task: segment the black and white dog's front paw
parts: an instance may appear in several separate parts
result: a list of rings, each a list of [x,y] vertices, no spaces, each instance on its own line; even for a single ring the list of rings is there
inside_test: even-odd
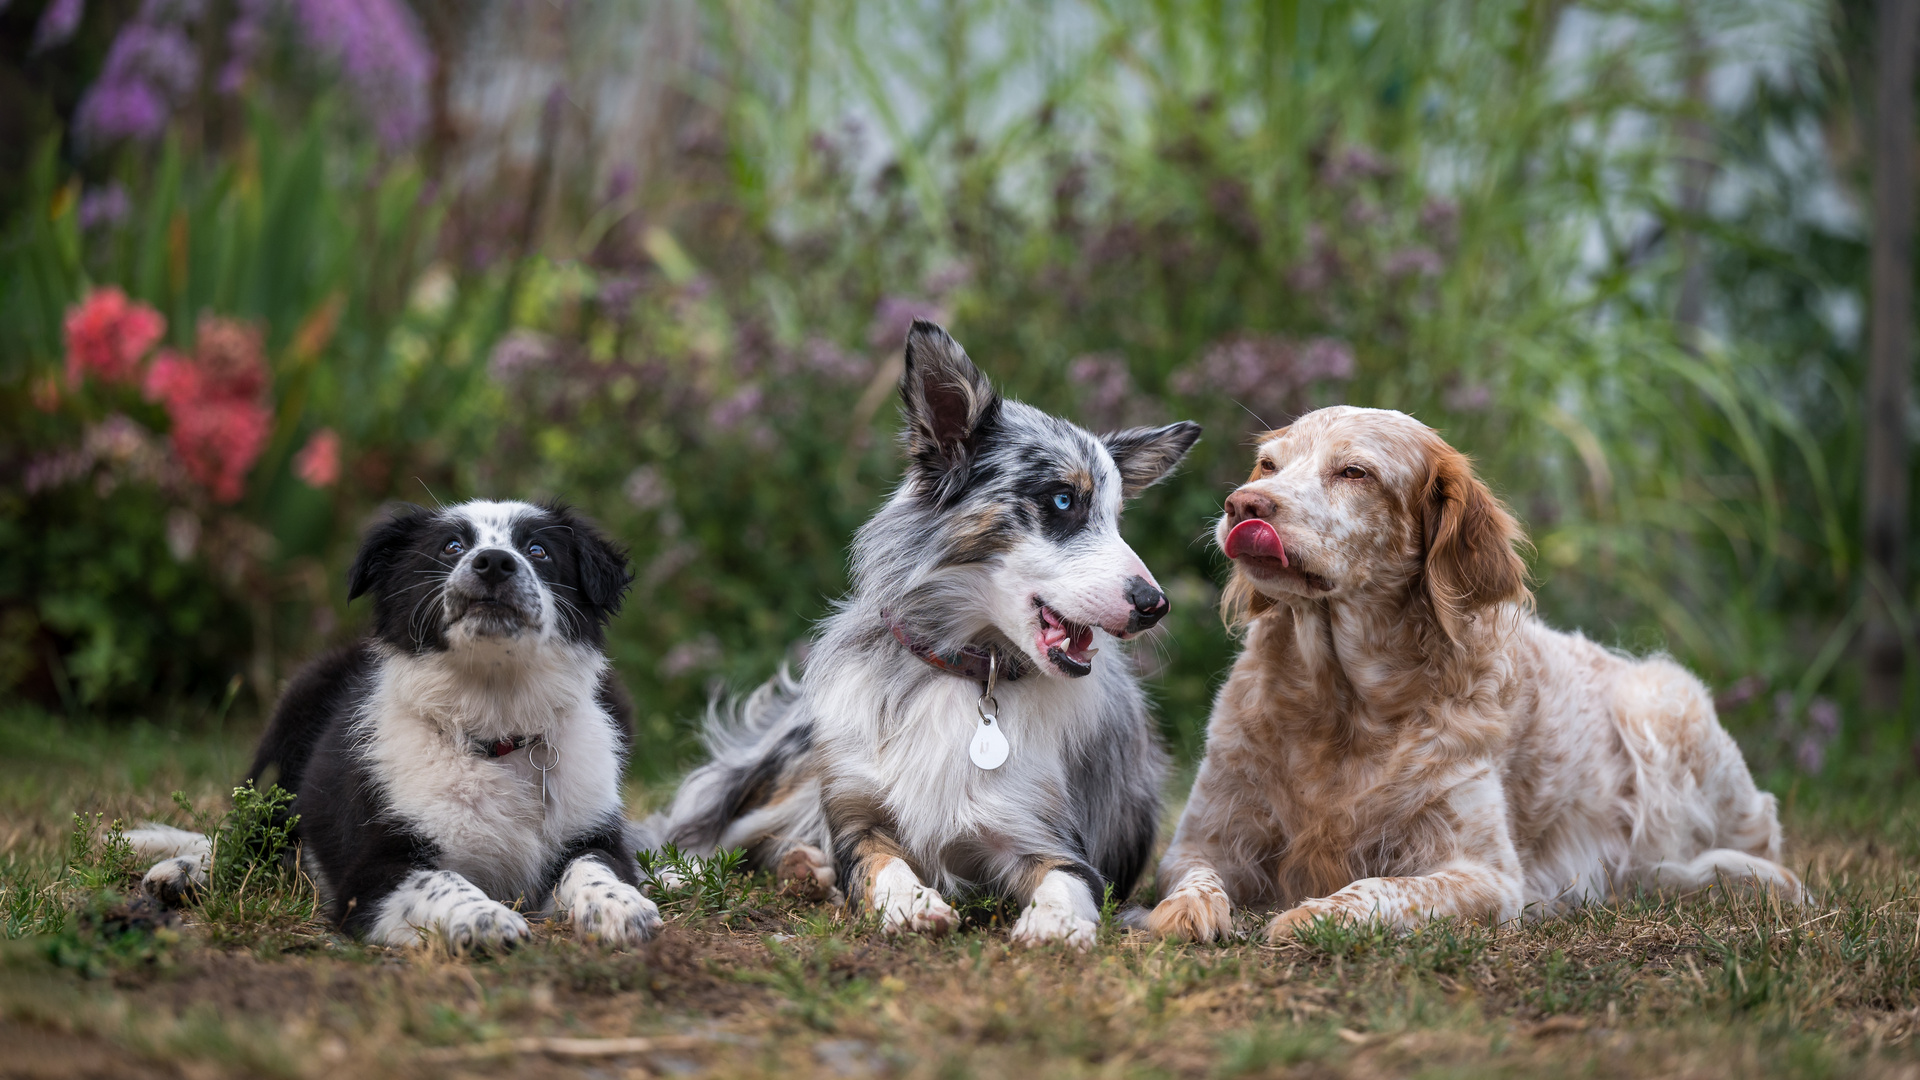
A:
[[[573,861],[562,875],[554,890],[555,907],[567,914],[580,938],[615,946],[629,945],[649,940],[658,933],[662,922],[657,906],[634,886],[620,880],[602,860],[593,856],[583,856]]]
[[[167,908],[180,907],[193,900],[207,885],[207,862],[206,857],[180,856],[163,860],[151,867],[142,879],[142,890]]]
[[[382,903],[381,912],[368,936],[373,942],[404,946],[442,940],[450,953],[497,952],[512,949],[530,937],[530,926],[523,915],[490,898],[459,874],[449,871],[414,871]]]
[[[143,877],[142,889],[165,906],[176,907],[188,902],[206,886],[212,841],[206,835],[152,822],[148,822],[124,835],[136,856],[148,860],[157,860]]]

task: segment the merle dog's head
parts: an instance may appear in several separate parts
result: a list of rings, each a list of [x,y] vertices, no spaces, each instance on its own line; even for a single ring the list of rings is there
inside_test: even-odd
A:
[[[1032,407],[1003,398],[942,327],[918,320],[908,335],[901,389],[906,423],[902,438],[911,461],[891,502],[860,532],[854,570],[862,587],[880,590],[882,603],[900,610],[942,647],[953,647],[990,629],[1024,652],[1040,671],[1077,678],[1092,671],[1095,632],[1125,639],[1159,622],[1170,606],[1150,571],[1119,535],[1122,502],[1167,476],[1197,440],[1202,428],[1191,421],[1098,435]]]
[[[476,500],[436,510],[411,507],[370,529],[349,574],[349,600],[370,592],[374,598],[374,636],[409,652],[443,651],[502,640],[601,646],[606,621],[617,612],[631,579],[625,553],[605,538],[591,522],[565,506]]]

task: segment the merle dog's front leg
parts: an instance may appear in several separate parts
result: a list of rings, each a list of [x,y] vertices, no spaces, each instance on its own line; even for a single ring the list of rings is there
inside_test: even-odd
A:
[[[627,945],[647,941],[658,933],[662,920],[656,904],[639,891],[639,870],[632,852],[626,850],[623,823],[614,819],[601,829],[569,846],[565,866],[553,888],[554,907],[570,919],[581,938],[615,946]]]
[[[891,935],[903,931],[943,934],[959,926],[960,916],[935,890],[924,884],[907,860],[905,850],[892,834],[891,820],[877,802],[867,798],[829,798],[825,808],[834,843],[838,879],[844,882],[850,904],[856,909],[868,908],[880,917],[883,931]]]

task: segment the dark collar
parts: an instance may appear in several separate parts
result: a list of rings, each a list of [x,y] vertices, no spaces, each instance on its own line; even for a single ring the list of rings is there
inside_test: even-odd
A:
[[[891,613],[883,611],[882,618],[891,633],[908,652],[935,669],[967,678],[986,685],[990,671],[996,667],[995,679],[1005,682],[1016,681],[1032,671],[1032,667],[1024,658],[990,646],[968,644],[953,652],[937,652],[925,641],[912,634],[905,624]]]
[[[492,741],[477,739],[470,740],[470,745],[473,751],[480,756],[491,758],[500,758],[526,747],[543,742],[543,736],[537,734],[511,736]]]

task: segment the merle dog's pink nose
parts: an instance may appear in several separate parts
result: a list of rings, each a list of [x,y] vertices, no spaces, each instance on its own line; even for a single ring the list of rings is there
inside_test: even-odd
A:
[[[1127,582],[1126,597],[1132,608],[1126,630],[1130,633],[1146,630],[1156,624],[1170,609],[1170,602],[1163,591],[1143,578],[1135,576]]]
[[[486,549],[474,554],[472,558],[472,568],[484,583],[491,585],[499,584],[516,573],[518,568],[518,562],[513,553],[502,549]]]
[[[1236,524],[1242,521],[1253,519],[1269,519],[1276,513],[1277,507],[1273,500],[1258,492],[1241,489],[1229,497],[1224,504],[1229,521]]]

